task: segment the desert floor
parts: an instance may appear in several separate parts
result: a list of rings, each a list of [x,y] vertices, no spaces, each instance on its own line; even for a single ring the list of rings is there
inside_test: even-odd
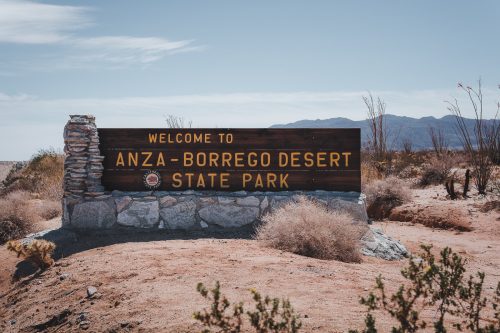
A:
[[[78,241],[61,249],[63,255],[52,268],[41,274],[22,277],[16,282],[11,278],[15,274],[21,274],[27,265],[3,248],[0,251],[0,332],[35,332],[39,323],[48,332],[78,331],[85,329],[90,332],[188,332],[199,331],[200,327],[192,317],[193,312],[209,305],[196,291],[198,281],[211,286],[218,280],[229,300],[244,300],[250,304],[250,287],[270,296],[289,298],[296,311],[302,316],[303,332],[345,332],[350,328],[362,328],[366,308],[359,305],[359,297],[367,294],[374,284],[376,276],[382,273],[388,286],[392,292],[404,281],[399,272],[407,261],[388,261],[367,257],[359,264],[319,260],[267,248],[243,235],[233,234],[204,236],[193,234],[142,233],[133,235],[80,235]],[[460,207],[475,230],[468,232],[432,229],[421,225],[399,222],[375,222],[373,226],[382,229],[389,235],[399,240],[413,252],[418,252],[419,244],[433,244],[436,252],[448,245],[468,259],[468,272],[482,271],[486,272],[485,290],[490,296],[500,278],[500,215],[497,210],[482,214],[475,205],[489,199],[471,199],[452,202],[444,198],[446,192],[440,187],[432,187],[424,190],[414,190],[414,204],[424,210],[439,207]],[[378,316],[378,322],[382,332],[388,331],[389,318]],[[92,299],[86,298],[88,286],[95,286],[98,294]],[[40,229],[57,226],[60,222],[56,219],[42,225]],[[423,313],[425,319],[432,319],[434,313]]]

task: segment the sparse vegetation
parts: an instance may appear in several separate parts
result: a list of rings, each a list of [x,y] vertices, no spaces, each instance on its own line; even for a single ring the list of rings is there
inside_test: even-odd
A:
[[[413,152],[413,144],[410,138],[407,137],[402,140],[403,151],[405,155],[411,155]]]
[[[0,199],[0,245],[11,239],[18,239],[33,231],[36,223],[42,220],[48,220],[60,216],[62,210],[60,202],[41,200],[35,200],[32,193],[24,191],[17,190],[6,194],[6,195]]]
[[[0,200],[0,245],[11,239],[16,239],[22,237],[28,233],[33,229],[33,225],[38,218],[39,217],[36,211],[30,203],[30,194],[22,191],[16,191],[8,194]]]
[[[371,163],[379,172],[385,176],[391,175],[395,172],[394,167],[395,167],[394,162],[396,152],[389,146],[388,139],[390,134],[390,130],[387,126],[385,118],[386,116],[386,104],[379,96],[376,101],[370,93],[369,96],[363,96],[363,100],[367,108],[367,120],[369,129],[368,140],[366,150],[368,153],[368,158],[364,161]],[[411,151],[412,147],[411,143],[408,139],[405,147]]]
[[[399,333],[413,333],[423,330],[444,333],[452,330],[479,333],[493,333],[500,332],[500,280],[492,297],[488,298],[484,291],[485,274],[481,272],[468,276],[466,274],[466,260],[447,247],[442,250],[438,259],[431,251],[433,247],[426,245],[421,245],[422,252],[416,257],[411,257],[407,266],[400,272],[407,282],[401,285],[394,294],[389,295],[383,278],[380,274],[376,279],[376,286],[368,296],[360,298],[360,303],[368,308],[365,320],[365,328],[360,331],[351,329],[349,333],[378,333],[376,314],[382,312],[392,316],[394,323],[390,332]],[[224,332],[239,333],[250,323],[255,332],[298,332],[302,325],[288,300],[272,299],[267,296],[263,298],[256,290],[251,290],[255,304],[255,311],[245,311],[243,302],[231,304],[225,296],[221,294],[219,281],[210,291],[200,282],[197,287],[198,292],[211,303],[210,308],[193,314],[194,318],[202,323],[204,328],[202,332]],[[432,324],[421,318],[421,313],[428,309],[435,312]]]
[[[62,184],[64,156],[52,149],[41,150],[31,158],[29,162],[14,163],[6,178],[2,183],[2,190],[0,194],[0,244],[12,239],[21,238],[34,229],[34,224],[41,220],[48,220],[60,216],[62,210],[60,200],[62,196]]]
[[[369,137],[368,149],[374,162],[385,163],[388,159],[388,149],[387,144],[388,130],[384,119],[386,106],[385,102],[379,97],[376,102],[371,94],[368,96],[363,96],[363,100],[367,108],[367,113],[370,132]]]
[[[300,197],[297,202],[290,202],[263,217],[263,224],[258,227],[255,238],[264,242],[271,247],[302,255],[322,259],[332,259],[347,262],[361,262],[361,255],[359,249],[359,240],[367,230],[366,225],[353,224],[350,214],[331,211],[319,203],[305,197]]]
[[[384,178],[384,176],[374,165],[370,160],[365,151],[362,151],[361,166],[361,179],[362,191],[364,192],[365,187],[370,183],[376,180],[378,180]]]
[[[186,121],[183,117],[169,114],[165,118],[167,124],[167,128],[191,128],[192,126],[192,121]]]
[[[445,137],[443,130],[440,128],[436,128],[432,126],[428,128],[428,132],[431,140],[432,146],[434,151],[437,156],[441,156],[446,153],[448,152],[448,148],[449,144],[447,139]]]
[[[436,185],[443,184],[447,179],[450,176],[452,168],[456,165],[457,158],[456,160],[454,153],[450,152],[444,152],[439,155],[434,155],[429,157],[428,162],[424,165],[424,169],[419,181],[419,185],[423,187],[430,185]]]
[[[57,217],[61,215],[62,213],[62,207],[60,202],[52,201],[43,201],[38,204],[38,207],[35,208],[39,216],[44,220],[49,220]]]
[[[404,278],[408,280],[407,284],[401,285],[396,293],[389,296],[382,276],[377,277],[375,290],[366,297],[361,298],[361,303],[367,307],[368,311],[365,321],[365,327],[361,332],[366,333],[373,333],[377,332],[374,310],[379,310],[389,314],[397,323],[390,331],[397,333],[415,332],[425,329],[430,329],[431,325],[420,317],[420,313],[425,309],[430,307],[436,310],[436,316],[431,328],[437,333],[447,332],[451,329],[479,333],[487,333],[500,332],[500,282],[498,282],[495,294],[491,300],[485,297],[483,289],[485,274],[479,271],[475,276],[466,277],[466,260],[448,248],[442,249],[439,260],[432,254],[430,246],[422,246],[423,252],[417,257],[410,258],[408,266],[401,271]],[[351,333],[359,332],[358,330],[350,330]]]
[[[225,296],[221,294],[219,281],[217,281],[214,288],[209,291],[201,282],[197,286],[197,290],[203,297],[211,302],[210,311],[205,309],[203,312],[194,312],[193,317],[202,323],[205,328],[202,332],[212,332],[213,328],[216,332],[235,333],[241,332],[244,326],[250,325],[256,333],[294,333],[298,332],[302,325],[298,315],[296,315],[289,301],[285,299],[274,298],[272,299],[268,296],[263,297],[256,290],[251,290],[255,306],[254,310],[245,312],[243,301],[232,305]]]
[[[52,255],[56,247],[54,243],[44,240],[38,240],[36,239],[28,243],[23,243],[17,240],[12,240],[7,243],[7,249],[11,251],[16,253],[18,257],[22,257],[31,263],[37,268],[44,270],[53,265],[54,261],[52,258]]]
[[[486,194],[487,186],[490,180],[495,162],[499,160],[500,122],[499,124],[498,119],[500,108],[500,103],[497,103],[497,111],[490,126],[484,119],[483,106],[483,97],[482,93],[481,80],[479,80],[477,90],[469,86],[465,87],[459,82],[458,87],[465,91],[471,103],[475,117],[475,124],[473,133],[470,133],[463,116],[462,110],[456,99],[452,102],[448,102],[448,108],[454,116],[455,114],[457,131],[460,136],[464,150],[471,162],[473,171],[472,175],[479,194]]]
[[[53,149],[41,150],[34,155],[28,163],[16,163],[12,168],[3,183],[5,193],[18,190],[34,193],[45,199],[57,201],[61,199],[63,193],[62,186],[64,159],[63,155]]]
[[[392,169],[392,175],[393,175],[399,178],[415,178],[420,172],[420,166],[422,163],[422,154],[423,153],[409,150],[393,153],[393,160],[391,161]]]
[[[477,209],[478,207],[480,211],[484,213],[487,213],[491,211],[496,211],[500,213],[500,200],[490,200],[492,201],[488,201],[481,205],[476,205]]]
[[[365,192],[367,199],[367,204],[368,206],[367,211],[370,218],[381,219],[388,217],[392,209],[410,200],[411,196],[411,192],[402,181],[395,177],[389,177],[385,179],[375,181],[365,187]]]
[[[437,205],[429,205],[424,209],[406,206],[394,208],[389,217],[393,221],[409,222],[421,224],[431,228],[445,229],[449,229],[461,231],[470,231],[473,229],[467,220],[463,211],[457,208],[445,207],[441,207]]]

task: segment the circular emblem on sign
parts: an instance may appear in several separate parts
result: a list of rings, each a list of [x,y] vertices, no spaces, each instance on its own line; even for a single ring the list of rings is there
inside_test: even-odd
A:
[[[155,170],[149,170],[144,174],[143,179],[144,184],[146,188],[151,189],[156,189],[160,187],[161,183],[161,176],[159,172]]]

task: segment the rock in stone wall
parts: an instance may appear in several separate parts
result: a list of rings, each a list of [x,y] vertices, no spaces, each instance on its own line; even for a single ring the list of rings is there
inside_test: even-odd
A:
[[[112,201],[108,200],[101,200],[97,201],[86,201],[76,204],[72,210],[71,225],[83,229],[88,229],[111,228],[117,223],[116,211],[116,207]]]
[[[68,210],[71,214],[71,226],[77,228],[95,228],[130,227],[152,229],[175,229],[192,230],[208,228],[233,228],[258,223],[263,215],[302,195],[308,196],[321,202],[331,209],[339,209],[352,215],[354,221],[367,222],[366,211],[363,196],[358,193],[332,192],[324,191],[300,192],[202,192],[195,191],[163,192],[130,192],[112,191],[110,199],[87,199],[74,205],[70,204]],[[83,217],[79,214],[92,216]]]
[[[141,199],[139,200],[133,200],[131,204],[126,208],[121,211],[117,216],[117,222],[119,225],[132,227],[145,228],[151,228],[157,226],[159,222],[159,204],[156,199],[148,200]]]

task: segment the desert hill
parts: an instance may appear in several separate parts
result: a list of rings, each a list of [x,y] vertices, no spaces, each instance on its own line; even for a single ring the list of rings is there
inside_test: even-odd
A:
[[[459,136],[456,131],[456,121],[455,116],[450,115],[440,118],[436,118],[432,116],[417,118],[387,114],[385,117],[389,136],[388,143],[395,149],[401,149],[403,140],[409,139],[412,143],[414,149],[427,149],[432,147],[431,140],[428,132],[430,127],[441,129],[445,138],[448,142],[450,148],[461,148],[461,142]],[[362,134],[362,142],[365,143],[368,139],[369,129],[367,120],[356,121],[343,117],[336,118],[309,120],[300,120],[292,123],[271,125],[272,128],[361,128]],[[474,123],[474,119],[464,119],[471,134],[473,133]],[[493,120],[487,120],[487,123],[493,123]]]

